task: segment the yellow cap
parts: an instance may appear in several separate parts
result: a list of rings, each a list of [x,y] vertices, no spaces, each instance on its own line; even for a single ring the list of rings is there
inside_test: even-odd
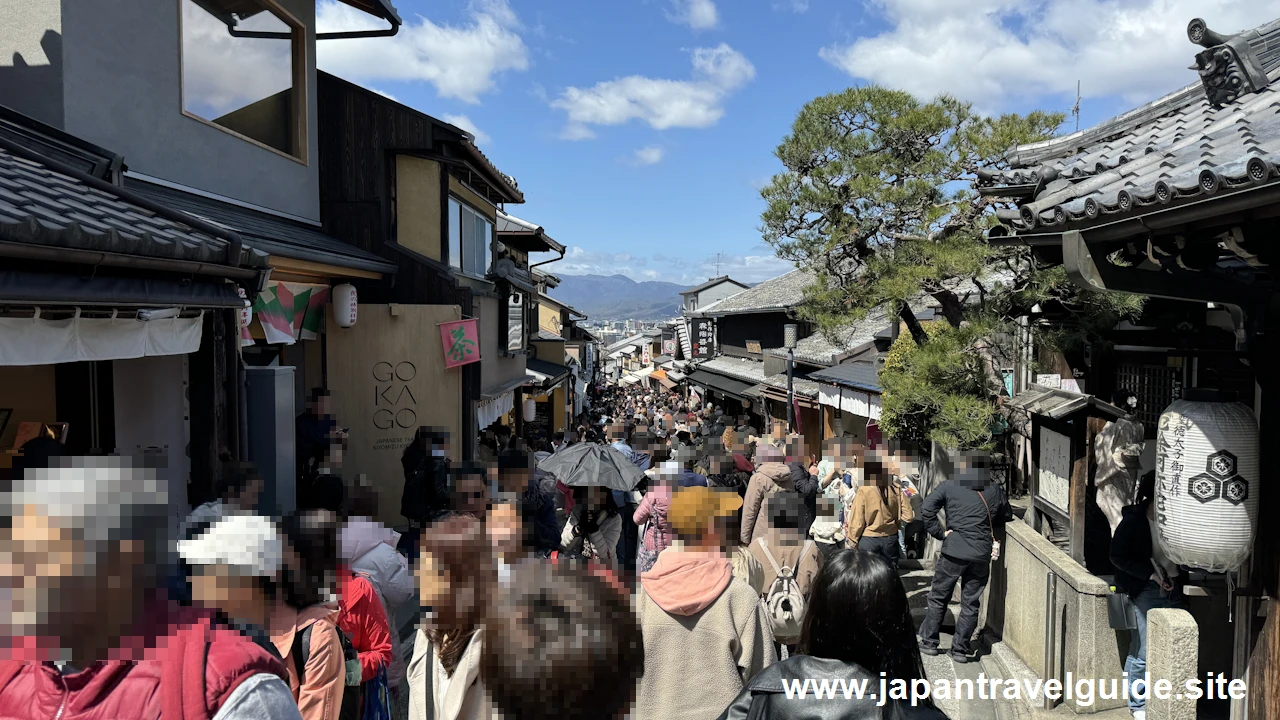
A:
[[[704,531],[711,520],[715,518],[732,516],[743,506],[742,498],[734,491],[728,488],[721,489],[698,486],[677,489],[673,495],[667,514],[668,521],[676,533],[687,536],[697,535]]]

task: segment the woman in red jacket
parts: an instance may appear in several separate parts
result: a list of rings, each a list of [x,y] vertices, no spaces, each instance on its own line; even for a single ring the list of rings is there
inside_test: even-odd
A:
[[[361,669],[361,682],[368,682],[376,677],[379,670],[390,665],[392,657],[392,648],[389,626],[385,611],[371,582],[360,573],[347,573],[340,585],[340,611],[337,622],[338,627],[348,636],[358,653]]]

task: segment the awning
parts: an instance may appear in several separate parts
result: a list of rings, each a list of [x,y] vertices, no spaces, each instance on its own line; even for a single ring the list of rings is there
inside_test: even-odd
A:
[[[154,278],[117,277],[99,273],[91,277],[77,275],[14,271],[0,271],[0,304],[49,306],[60,305],[95,306],[119,308],[136,307],[150,308],[181,307],[196,309],[245,308],[245,300],[238,295],[235,285],[227,282],[184,282]]]
[[[547,361],[531,358],[526,361],[526,369],[533,382],[538,385],[549,386],[557,384],[570,374],[568,367]]]
[[[712,390],[744,400],[752,399],[745,392],[755,384],[749,382],[745,382],[699,369],[694,371],[688,378],[691,382],[696,382]]]
[[[684,373],[674,370],[670,370],[666,373],[668,379],[672,380],[678,383],[686,380],[688,376]]]
[[[39,317],[29,318],[0,318],[0,366],[24,366],[86,361],[118,360],[157,356],[191,354],[199,349],[202,337],[203,317],[185,318],[170,318],[141,321],[130,315],[114,318],[94,318],[80,317],[78,312],[73,318],[52,320]]]
[[[744,393],[747,397],[757,399],[764,399],[766,396],[764,391],[768,386],[764,384],[757,384],[747,389]]]
[[[652,367],[645,367],[633,372],[639,378],[644,378],[649,376],[653,374],[656,369]]]
[[[668,375],[666,370],[660,369],[655,369],[650,373],[650,377],[660,380],[667,380]]]
[[[808,373],[809,378],[823,383],[854,388],[875,393],[879,393],[881,389],[879,384],[877,364],[861,362],[851,362],[817,370]]]
[[[507,393],[512,391],[528,382],[528,375],[523,375],[509,380],[505,382],[482,391],[481,396],[482,401],[492,400],[498,398]]]
[[[487,400],[482,400],[477,403],[476,415],[478,424],[478,429],[482,430],[497,422],[505,415],[514,409],[514,392],[509,391],[497,397]]]
[[[627,386],[636,384],[640,382],[640,378],[630,373],[620,378],[618,385],[621,386]]]
[[[871,419],[879,419],[881,412],[881,400],[878,393],[864,391],[852,388],[820,383],[818,404],[829,406],[854,415]]]
[[[661,386],[668,391],[676,388],[676,383],[673,382],[665,378],[659,378],[658,381]]]
[[[636,353],[639,348],[635,345],[628,345],[619,350],[617,354],[631,355]]]

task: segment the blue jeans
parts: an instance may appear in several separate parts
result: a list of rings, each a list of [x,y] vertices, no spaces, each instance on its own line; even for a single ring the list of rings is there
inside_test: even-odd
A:
[[[1140,679],[1145,683],[1147,638],[1147,612],[1152,609],[1173,608],[1183,608],[1184,600],[1180,590],[1176,589],[1167,595],[1156,582],[1150,581],[1139,593],[1131,598],[1136,610],[1137,629],[1130,631],[1130,643],[1124,666],[1131,686]],[[1131,711],[1145,710],[1146,699],[1134,697],[1135,693],[1131,690],[1128,704]]]

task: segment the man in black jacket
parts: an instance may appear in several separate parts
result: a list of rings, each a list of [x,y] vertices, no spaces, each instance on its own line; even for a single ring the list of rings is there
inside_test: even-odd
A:
[[[936,563],[926,616],[920,628],[920,649],[923,654],[938,655],[940,625],[957,582],[962,582],[961,605],[950,653],[954,661],[964,663],[971,662],[970,639],[976,628],[982,593],[988,581],[994,540],[997,532],[1014,517],[1006,495],[999,485],[990,482],[988,458],[983,453],[969,452],[958,458],[955,477],[939,485],[922,503],[921,515],[929,534],[943,542],[941,553]],[[945,530],[937,517],[940,510],[945,511],[947,526]]]

